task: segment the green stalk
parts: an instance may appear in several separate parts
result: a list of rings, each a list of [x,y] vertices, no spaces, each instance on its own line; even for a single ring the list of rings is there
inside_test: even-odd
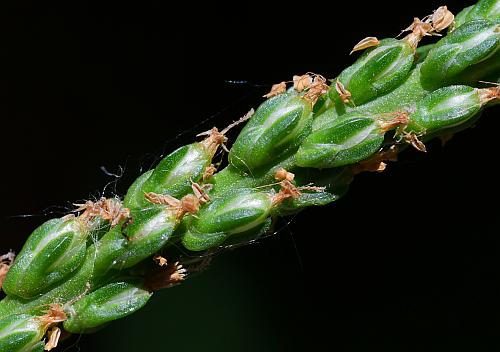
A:
[[[416,21],[404,39],[368,40],[357,46],[366,50],[353,65],[347,68],[328,85],[321,75],[305,75],[294,78],[294,86],[286,90],[286,83],[275,85],[261,106],[224,130],[213,129],[204,134],[204,140],[181,147],[163,159],[156,167],[140,176],[129,189],[124,199],[105,199],[80,205],[76,215],[48,221],[33,232],[12,264],[10,257],[1,260],[2,270],[9,270],[1,287],[8,296],[0,302],[0,324],[6,332],[0,333],[1,351],[37,351],[55,346],[58,329],[62,328],[71,333],[87,333],[136,311],[145,305],[154,291],[179,284],[186,276],[181,257],[175,249],[179,246],[192,254],[207,255],[221,247],[243,243],[256,239],[270,231],[277,216],[294,214],[307,207],[330,204],[346,193],[354,175],[364,171],[381,171],[408,145],[425,152],[425,142],[433,138],[454,133],[470,126],[484,108],[500,101],[500,87],[477,88],[479,80],[499,81],[500,29],[500,0],[482,0],[458,14],[453,26],[453,16],[443,6],[423,22]],[[228,141],[225,135],[228,129],[246,122],[228,154],[228,167],[217,171],[212,164],[213,157]],[[425,33],[441,32],[451,25],[449,32],[436,43],[417,48]],[[42,341],[49,333],[51,337],[46,345]],[[166,258],[156,256],[160,253],[170,253]]]

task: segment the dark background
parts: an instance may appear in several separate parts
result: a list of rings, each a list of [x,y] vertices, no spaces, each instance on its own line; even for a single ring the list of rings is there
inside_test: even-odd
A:
[[[192,141],[197,133],[216,126],[222,127],[257,105],[270,85],[310,70],[332,78],[355,59],[347,55],[357,40],[373,34],[380,38],[397,35],[416,16],[422,17],[442,4],[430,0],[397,4],[386,2],[305,3],[300,5],[282,2],[271,5],[235,2],[227,5],[183,3],[177,10],[161,1],[136,2],[132,5],[91,5],[85,2],[61,6],[19,1],[13,6],[2,5],[0,13],[0,117],[1,184],[0,189],[0,248],[18,250],[30,232],[47,218],[64,214],[73,202],[93,198],[105,194],[122,193],[141,171],[150,168],[163,154]],[[175,288],[157,293],[143,310],[95,334],[66,342],[69,351],[141,350],[170,351],[284,351],[320,350],[353,351],[383,350],[388,351],[498,350],[500,338],[498,207],[499,189],[496,172],[498,131],[498,108],[487,111],[476,128],[463,132],[443,147],[431,142],[427,156],[409,150],[383,174],[360,174],[346,197],[331,206],[305,210],[283,230],[257,244],[219,255],[208,271]],[[471,2],[454,1],[448,6],[455,12]],[[106,175],[101,166],[121,177]]]

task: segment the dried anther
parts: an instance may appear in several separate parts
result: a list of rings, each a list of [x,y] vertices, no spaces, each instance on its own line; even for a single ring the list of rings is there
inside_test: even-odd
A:
[[[209,196],[206,192],[210,191],[212,188],[212,184],[205,184],[201,186],[197,183],[192,182],[192,189],[194,194],[201,204],[203,204],[207,203],[211,200]]]
[[[315,75],[312,84],[308,87],[307,91],[304,95],[303,97],[313,105],[314,105],[319,98],[320,97],[325,94],[328,93],[329,87],[326,83],[326,79],[323,76],[319,75]]]
[[[403,132],[402,135],[403,139],[417,150],[423,152],[427,152],[425,144],[419,140],[418,135],[413,132]]]
[[[169,288],[178,284],[184,280],[187,274],[187,270],[183,268],[183,267],[178,261],[173,264],[168,264],[167,266],[154,271],[148,275],[145,282],[145,286],[147,290],[151,292],[159,290],[165,288]]]
[[[403,111],[399,111],[397,112],[378,115],[377,122],[380,128],[384,133],[395,128],[398,127],[403,130],[409,122],[409,116],[407,112]]]
[[[336,80],[335,84],[335,88],[341,100],[344,104],[350,104],[352,95],[339,80]]]
[[[88,201],[83,204],[73,204],[78,207],[75,211],[77,212],[83,210],[83,212],[80,216],[80,219],[88,221],[95,219],[97,217],[99,217],[110,222],[111,226],[115,226],[122,221],[130,218],[130,209],[123,207],[122,203],[119,200],[111,198],[106,198],[102,197],[99,201],[96,202]]]
[[[153,204],[166,205],[170,211],[175,211],[177,221],[180,221],[187,212],[193,215],[197,213],[201,204],[205,204],[211,200],[206,191],[213,186],[209,184],[201,186],[196,183],[192,183],[192,187],[194,194],[189,194],[181,198],[180,200],[167,194],[165,195],[152,192],[148,192],[144,194],[146,200]]]
[[[386,161],[397,161],[397,147],[394,145],[389,148],[380,151],[370,158],[364,161],[360,162],[356,164],[352,167],[352,171],[354,175],[358,174],[362,172],[382,172],[386,169],[387,165]]]
[[[380,42],[376,37],[367,37],[363,39],[354,46],[350,53],[351,54],[354,52],[366,49],[372,47],[377,46],[381,43]]]
[[[4,281],[11,266],[15,258],[15,253],[11,251],[6,254],[1,256],[0,257],[0,290],[2,287],[3,281]]]
[[[272,201],[273,205],[277,205],[289,198],[296,199],[302,194],[301,191],[306,190],[306,191],[321,192],[325,191],[325,187],[321,187],[308,185],[299,187],[297,187],[289,180],[286,179],[278,183],[280,186],[280,191],[274,195]]]
[[[263,95],[263,97],[268,98],[270,98],[286,92],[286,81],[285,83],[284,81],[277,84],[272,85],[271,89],[267,94]]]
[[[42,322],[42,323],[46,329],[54,324],[67,320],[67,316],[63,309],[61,305],[57,303],[54,303],[49,305],[49,309],[47,310],[45,315],[36,318]]]
[[[313,78],[309,74],[305,74],[300,76],[296,75],[293,76],[293,80],[294,88],[297,92],[301,92],[306,89],[307,89],[311,86],[313,82]]]
[[[434,12],[430,18],[431,23],[435,31],[439,32],[447,28],[453,24],[454,20],[454,16],[452,12],[447,9],[447,6],[441,6],[436,10]]]
[[[167,265],[167,259],[159,255],[156,255],[153,259],[159,266],[163,266]]]
[[[283,168],[279,168],[276,172],[275,175],[275,179],[278,181],[283,181],[285,180],[290,182],[293,181],[293,180],[295,176],[293,173],[289,172]]]
[[[212,178],[212,177],[215,173],[217,170],[217,169],[212,163],[211,165],[206,167],[203,173],[202,179],[204,182]]]
[[[189,194],[185,196],[180,200],[176,198],[169,195],[165,195],[149,192],[144,194],[146,200],[153,204],[165,205],[169,211],[174,211],[176,215],[176,220],[180,221],[186,213],[195,214],[199,211],[200,202],[196,196],[192,194]]]
[[[425,17],[421,21],[419,18],[415,18],[412,24],[401,32],[401,34],[409,31],[412,32],[403,39],[406,41],[415,49],[420,41],[424,36],[440,35],[439,32],[454,24],[454,15],[448,10],[446,6],[441,6],[430,15]]]
[[[48,341],[45,345],[45,350],[48,351],[52,350],[52,349],[57,347],[59,339],[61,335],[61,329],[58,327],[53,327],[52,329],[48,331],[47,336],[48,334]]]
[[[229,140],[225,135],[229,130],[238,125],[248,120],[254,113],[254,109],[250,109],[245,115],[240,118],[229,125],[221,131],[220,131],[215,127],[207,131],[197,134],[197,136],[207,136],[201,143],[212,157],[214,156],[219,146],[222,146],[225,151],[228,152],[227,148],[225,147],[225,143]]]
[[[500,85],[497,84],[495,87],[486,88],[482,89],[478,89],[479,97],[481,104],[485,104],[493,100],[500,100]]]

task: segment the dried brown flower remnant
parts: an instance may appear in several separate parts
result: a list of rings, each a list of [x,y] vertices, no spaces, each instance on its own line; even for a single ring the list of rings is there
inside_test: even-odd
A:
[[[48,310],[47,310],[45,315],[37,317],[37,319],[41,321],[45,329],[54,324],[67,320],[67,316],[63,309],[61,305],[57,303],[52,303],[54,304],[50,304]]]
[[[275,179],[279,181],[281,181],[286,180],[290,182],[293,181],[293,180],[295,176],[293,173],[289,172],[285,169],[284,168],[280,168],[276,171],[275,175]]]
[[[319,75],[315,75],[315,76],[312,83],[307,90],[303,97],[308,101],[314,106],[314,105],[319,98],[320,97],[325,94],[328,93],[329,87],[326,83],[326,79],[323,76]]]
[[[157,291],[164,288],[169,288],[178,284],[186,278],[187,272],[179,262],[172,263],[163,268],[159,268],[148,275],[145,282],[145,287],[149,292]]]
[[[433,32],[433,28],[431,23],[422,21],[418,18],[414,18],[413,23],[408,27],[401,32],[403,33],[411,30],[411,33],[407,35],[404,39],[415,51],[418,45],[418,44],[424,36],[431,36]]]
[[[284,81],[277,84],[274,84],[271,88],[271,89],[267,94],[263,95],[263,97],[268,98],[270,98],[286,92],[286,81],[285,83]]]
[[[2,287],[3,281],[4,281],[11,266],[15,258],[15,254],[14,252],[10,252],[6,254],[1,256],[0,257],[0,290]]]
[[[144,194],[146,200],[153,204],[165,205],[169,208],[166,209],[176,212],[176,218],[179,222],[187,212],[193,215],[197,213],[201,204],[204,204],[210,201],[210,198],[205,191],[213,186],[209,184],[201,186],[193,182],[192,185],[193,194],[184,195],[180,200],[167,194],[159,194],[152,192],[148,192]]]
[[[215,127],[207,131],[197,134],[197,136],[207,136],[204,140],[200,142],[204,147],[209,155],[213,158],[216,153],[220,145],[227,153],[228,151],[224,144],[229,140],[225,135],[229,130],[238,125],[248,120],[254,113],[254,109],[250,109],[245,115],[240,118],[229,125],[221,131],[220,131]]]
[[[482,89],[478,89],[479,97],[481,104],[485,104],[493,100],[500,100],[500,85],[497,84],[495,87],[486,88]]]
[[[354,52],[366,49],[374,46],[378,46],[380,43],[380,41],[375,37],[367,37],[363,39],[354,46],[350,53],[351,54]]]
[[[454,20],[454,16],[452,12],[447,9],[447,6],[440,6],[437,10],[436,9],[432,15],[431,14],[430,20],[435,31],[439,32],[447,28],[453,24]]]
[[[403,132],[403,139],[417,150],[423,152],[427,152],[425,144],[419,140],[418,135],[417,135],[413,132]]]
[[[296,75],[293,76],[293,80],[294,88],[297,92],[301,92],[306,89],[310,87],[313,82],[313,78],[308,74],[305,74],[300,76]]]
[[[205,184],[201,187],[198,183],[192,182],[192,187],[193,193],[200,202],[202,204],[208,203],[211,200],[209,196],[206,192],[210,191],[212,188],[212,184]]]
[[[217,170],[217,169],[212,163],[211,165],[206,167],[203,173],[202,179],[204,182],[210,180]]]
[[[52,350],[52,349],[57,347],[59,339],[61,335],[61,329],[58,327],[54,327],[47,333],[49,340],[48,338],[48,342],[45,345],[45,350],[48,351]]]
[[[99,201],[95,202],[91,201],[88,201],[83,204],[73,204],[78,207],[75,211],[82,211],[84,212],[80,215],[80,219],[89,221],[97,217],[99,217],[110,222],[111,226],[115,226],[123,220],[126,220],[130,218],[130,209],[123,207],[122,203],[118,199],[110,198],[106,198],[102,197]]]
[[[167,265],[167,259],[159,255],[156,255],[153,259],[159,266],[163,266]]]
[[[349,104],[351,101],[352,94],[348,91],[342,83],[337,79],[335,83],[335,88],[341,100],[344,104]]]
[[[354,175],[358,174],[362,172],[381,172],[385,170],[387,166],[386,161],[397,161],[397,147],[394,145],[389,148],[380,151],[370,158],[364,161],[362,161],[352,166],[352,171]]]
[[[405,128],[409,121],[409,116],[407,112],[403,111],[398,111],[398,112],[383,114],[379,115],[376,120],[379,126],[382,131],[386,132],[397,127]]]
[[[176,198],[169,195],[165,195],[159,194],[152,192],[148,192],[143,195],[150,203],[164,205],[168,207],[167,209],[175,212],[177,221],[180,221],[186,213],[195,214],[197,213],[199,209],[200,203],[199,199],[193,194],[189,194],[185,196],[180,200]]]
[[[287,179],[283,179],[280,183],[279,181],[280,188],[279,192],[273,196],[272,201],[274,206],[275,205],[279,204],[283,201],[290,198],[294,199],[298,198],[302,194],[301,191],[305,190],[309,191],[318,192],[323,192],[325,189],[325,187],[321,187],[308,185],[298,187],[294,185],[291,181]]]
[[[448,10],[446,6],[441,6],[430,15],[425,17],[421,20],[418,18],[414,18],[413,23],[401,32],[401,34],[410,31],[411,33],[406,36],[403,40],[407,41],[412,48],[416,49],[421,39],[425,36],[440,35],[439,32],[451,26],[454,22],[454,15]]]

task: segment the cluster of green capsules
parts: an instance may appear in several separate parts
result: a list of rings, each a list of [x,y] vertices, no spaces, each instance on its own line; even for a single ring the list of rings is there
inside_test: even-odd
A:
[[[94,331],[105,324],[130,314],[144,306],[154,291],[177,284],[185,278],[186,271],[169,249],[181,247],[188,251],[206,253],[222,247],[252,241],[269,232],[276,216],[292,214],[306,207],[334,202],[346,192],[354,174],[365,171],[381,171],[408,145],[425,152],[425,142],[436,137],[448,136],[470,126],[485,106],[500,101],[500,87],[496,84],[483,85],[479,80],[497,82],[500,76],[500,0],[482,0],[454,16],[444,5],[422,20],[417,19],[406,29],[402,39],[368,37],[357,44],[352,51],[365,50],[355,63],[341,72],[330,84],[323,76],[310,73],[293,77],[293,87],[287,88],[286,81],[274,85],[261,106],[221,131],[215,128],[202,134],[203,140],[181,147],[167,156],[153,169],[140,176],[129,189],[124,199],[110,198],[78,205],[75,213],[48,221],[35,230],[15,259],[12,253],[0,257],[0,286],[7,295],[0,303],[0,351],[6,352],[50,350],[56,346],[63,330],[70,333],[86,333]],[[246,123],[229,151],[226,147],[228,129]],[[214,160],[220,148],[228,151],[228,165],[219,171]],[[424,36],[443,35],[437,43],[418,47]],[[479,84],[486,88],[475,88]]]

